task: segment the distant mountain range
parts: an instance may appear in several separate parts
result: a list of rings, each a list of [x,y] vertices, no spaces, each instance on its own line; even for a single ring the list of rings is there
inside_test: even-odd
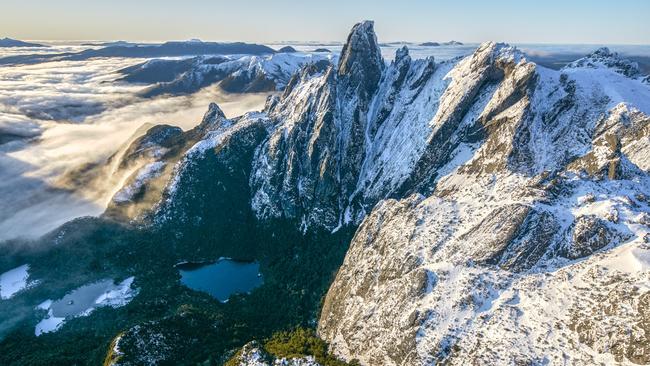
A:
[[[105,42],[87,43],[80,44],[83,46],[92,46],[111,47],[131,47],[141,45],[138,43],[134,43],[126,41],[113,41],[111,42]]]
[[[255,56],[248,55],[240,56],[200,56],[177,60],[155,59],[117,71],[124,76],[119,81],[150,84],[138,94],[144,97],[152,97],[163,94],[176,95],[193,93],[208,85],[218,82],[224,91],[236,93],[278,91],[283,89],[295,73],[306,64],[323,62],[327,63],[336,56],[325,53],[304,54],[295,52],[281,52],[269,55]]]
[[[50,46],[35,43],[31,43],[13,39],[9,38],[2,38],[4,39],[0,39],[0,48],[4,48],[25,47],[31,47],[35,48],[44,47],[48,47]]]
[[[0,58],[0,65],[32,64],[49,61],[78,61],[101,57],[147,58],[207,55],[223,55],[242,54],[255,55],[272,54],[277,52],[269,47],[257,44],[250,44],[241,42],[227,43],[187,41],[174,41],[156,45],[142,45],[122,44],[112,45],[98,49],[89,49],[74,53],[65,53],[41,55],[39,54],[17,55]]]
[[[448,46],[464,45],[463,44],[463,43],[456,41],[452,40],[452,41],[440,43],[436,42],[426,42],[418,44],[421,46],[430,47],[435,47],[443,45]]]

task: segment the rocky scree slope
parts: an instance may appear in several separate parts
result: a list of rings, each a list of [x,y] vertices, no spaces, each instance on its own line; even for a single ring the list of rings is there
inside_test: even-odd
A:
[[[181,153],[155,211],[155,222],[180,219],[200,225],[201,217],[183,217],[188,202],[201,203],[200,192],[191,190],[198,162],[234,148],[240,135],[247,153],[218,155],[221,167],[248,178],[252,209],[260,222],[286,218],[305,231],[315,229],[335,230],[361,223],[344,262],[326,297],[318,326],[320,334],[344,360],[359,359],[363,364],[484,363],[648,363],[650,263],[649,235],[650,88],[635,66],[604,48],[555,72],[530,62],[515,47],[487,42],[466,58],[437,63],[433,58],[413,61],[403,47],[389,66],[381,58],[372,22],[361,22],[353,28],[337,64],[311,63],[290,79],[282,95],[270,98],[264,111],[229,120],[221,116],[214,128],[203,129],[193,146]]]

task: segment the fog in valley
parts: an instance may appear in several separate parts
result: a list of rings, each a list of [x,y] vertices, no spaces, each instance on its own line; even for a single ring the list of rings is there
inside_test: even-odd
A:
[[[229,118],[249,111],[261,109],[269,93],[228,94],[220,91],[218,87],[209,87],[190,95],[146,99],[135,96],[144,86],[114,81],[120,76],[116,70],[144,61],[137,59],[94,59],[86,61],[61,61],[22,66],[0,67],[0,198],[0,241],[17,237],[31,238],[43,234],[76,217],[101,214],[112,195],[127,177],[112,177],[102,180],[110,186],[71,186],[64,181],[65,175],[89,164],[101,163],[118,150],[144,124],[170,124],[186,129],[193,128],[200,121],[210,102],[217,102]]]

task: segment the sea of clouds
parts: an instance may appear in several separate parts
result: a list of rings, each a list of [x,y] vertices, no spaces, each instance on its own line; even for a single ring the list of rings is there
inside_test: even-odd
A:
[[[116,186],[69,187],[60,185],[61,177],[88,164],[101,163],[120,148],[143,124],[170,124],[189,129],[198,123],[210,102],[217,102],[230,118],[263,107],[267,94],[225,94],[215,87],[208,87],[191,95],[145,99],[136,96],[145,86],[116,82],[121,76],[119,70],[145,61],[144,59],[100,58],[83,61],[55,61],[30,65],[0,66],[0,241],[18,237],[32,238],[43,234],[76,217],[101,214],[112,196],[120,187]],[[557,68],[596,49],[598,45],[518,45],[532,60],[548,67]],[[470,54],[478,45],[425,47],[409,42],[412,58],[433,56],[438,62]],[[0,49],[0,57],[39,53],[43,54],[80,51],[88,47],[77,44],[57,43],[53,47],[36,49]],[[650,70],[650,46],[609,46],[614,50],[639,62],[643,70]],[[288,44],[305,53],[324,47],[335,53],[340,52],[341,43],[278,43],[269,46],[277,49]],[[388,63],[404,42],[382,44],[382,54]],[[121,182],[120,177],[112,177],[105,182]]]
[[[262,109],[266,94],[235,95],[222,93],[215,87],[209,87],[191,95],[145,99],[135,96],[145,86],[116,82],[118,70],[145,61],[141,59],[106,58],[83,61],[64,61],[43,63],[32,65],[0,66],[0,241],[18,237],[32,238],[43,234],[76,217],[102,214],[113,193],[120,187],[78,187],[72,190],[68,187],[61,187],[57,182],[62,175],[90,163],[101,163],[117,150],[144,124],[172,124],[187,130],[198,123],[210,102],[217,102],[230,118],[249,111]]]

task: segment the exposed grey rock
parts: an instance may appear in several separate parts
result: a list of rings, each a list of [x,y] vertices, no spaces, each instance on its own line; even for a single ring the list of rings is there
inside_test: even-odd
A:
[[[568,258],[573,259],[583,258],[610,244],[614,244],[621,241],[625,237],[612,228],[607,222],[593,215],[582,216],[577,218],[569,230],[569,237],[565,249],[562,254]]]
[[[349,204],[345,201],[355,190],[365,155],[367,146],[365,134],[368,127],[368,113],[372,97],[379,87],[379,82],[385,66],[374,31],[374,23],[370,21],[365,21],[354,26],[342,51],[338,67],[337,102],[338,108],[336,121],[339,129],[337,144],[339,148],[340,164],[338,176],[343,202],[339,205],[344,208]]]
[[[481,264],[496,265],[509,270],[518,271],[528,269],[536,264],[554,242],[555,237],[560,227],[553,215],[546,212],[537,210],[523,204],[514,204],[499,207],[490,213],[481,223],[459,238],[461,245],[473,248],[472,259]]]
[[[604,296],[609,285],[628,281],[644,287],[643,270],[613,271],[594,276],[593,272],[617,262],[615,251],[602,251],[623,244],[647,253],[643,243],[647,235],[639,231],[635,217],[642,217],[646,204],[626,198],[628,189],[638,194],[648,190],[647,171],[647,114],[628,105],[611,103],[617,97],[583,80],[594,66],[607,77],[647,94],[626,62],[580,62],[554,74],[527,61],[518,51],[503,45],[484,44],[473,54],[445,71],[448,83],[442,83],[443,93],[435,94],[430,130],[422,129],[425,143],[398,157],[408,167],[396,190],[378,174],[367,180],[370,166],[383,157],[373,154],[373,144],[360,176],[356,198],[363,208],[373,207],[373,183],[382,182],[379,197],[402,197],[411,192],[421,192],[429,198],[380,201],[358,229],[345,260],[325,300],[318,331],[344,359],[359,358],[363,364],[417,365],[430,363],[469,364],[560,362],[569,359],[578,364],[642,359],[641,337],[627,333],[624,319],[639,317],[639,308],[629,313],[619,308],[607,318],[597,318],[589,326],[611,337],[595,340],[586,328],[575,327],[566,321],[571,308],[556,309],[555,300],[577,307],[583,320],[599,312],[579,306],[597,293]],[[413,99],[403,97],[415,68],[406,50],[399,50],[393,63],[384,71],[366,129],[365,140],[375,144],[402,104]],[[571,211],[589,212],[607,203],[612,208],[599,210],[597,215],[579,215],[573,224]],[[570,343],[577,335],[601,353],[593,355],[581,345]],[[574,275],[594,287],[563,286]],[[547,338],[537,338],[550,323],[562,330]],[[592,162],[595,167],[587,176],[574,174]],[[431,63],[430,76],[447,65]],[[386,172],[390,164],[388,159],[375,171]],[[635,293],[633,302],[643,298],[643,293]],[[569,262],[562,256],[583,261]],[[391,128],[393,134],[407,131]],[[596,52],[606,59],[613,55]],[[625,218],[621,212],[635,212]],[[603,176],[617,181],[602,181]],[[424,84],[437,78],[429,76]],[[587,193],[584,199],[575,195]]]
[[[280,111],[276,106],[269,115],[280,122],[275,131],[260,148],[254,164],[251,186],[254,193],[253,206],[260,217],[285,217],[298,220],[305,228],[313,224],[331,229],[340,225],[347,206],[347,199],[355,188],[365,153],[365,132],[370,99],[376,90],[384,66],[371,21],[355,25],[342,52],[338,69],[330,68],[324,71],[320,65],[308,66],[290,81],[280,101],[284,108]],[[310,93],[306,99],[304,93]]]
[[[210,130],[215,130],[224,127],[224,125],[228,123],[226,119],[225,113],[221,109],[216,103],[210,103],[208,110],[204,115],[201,122],[197,127],[197,129],[203,132]]]
[[[610,113],[599,120],[594,133],[592,151],[574,160],[567,168],[573,170],[583,172],[598,179],[622,179],[631,177],[637,174],[639,169],[646,172],[650,171],[650,165],[647,161],[647,152],[650,147],[650,120],[648,116],[637,111],[630,110],[621,104]]]
[[[650,293],[641,291],[638,287],[625,279],[619,278],[616,282],[604,291],[593,294],[591,300],[588,305],[584,303],[574,306],[571,312],[571,318],[570,329],[578,334],[578,338],[580,342],[587,345],[596,352],[603,353],[611,353],[616,363],[645,364],[650,363]],[[621,314],[630,314],[630,318],[624,319],[619,318]],[[612,324],[616,324],[617,331],[612,331]]]
[[[404,225],[404,220],[411,224],[418,221],[418,213],[414,208],[422,198],[415,196],[403,201],[386,200],[382,202],[364,221],[356,233],[350,248],[333,284],[325,299],[319,324],[319,335],[330,342],[335,352],[347,359],[358,358],[368,365],[391,364],[417,364],[416,335],[422,315],[410,308],[426,294],[431,280],[427,271],[420,267],[423,260],[420,254],[394,244],[399,240],[413,236],[411,225]],[[387,300],[379,307],[370,299],[383,299]],[[356,269],[359,263],[364,263],[364,268],[360,271]],[[375,347],[379,343],[383,344],[381,352]],[[367,327],[367,324],[376,324],[376,327]],[[365,268],[374,268],[367,272]]]
[[[253,207],[261,217],[283,217],[299,219],[302,215],[304,222],[322,222],[324,226],[336,227],[339,217],[339,203],[340,191],[337,174],[338,164],[336,127],[334,122],[335,96],[335,73],[331,68],[324,73],[311,74],[315,71],[308,67],[299,76],[302,81],[313,80],[313,97],[308,99],[301,98],[301,93],[304,89],[296,87],[290,82],[278,105],[295,105],[298,112],[290,116],[281,114],[285,110],[270,113],[272,118],[286,118],[290,124],[286,128],[277,128],[258,150],[254,160],[251,188],[253,192]],[[298,84],[306,88],[312,85]]]

